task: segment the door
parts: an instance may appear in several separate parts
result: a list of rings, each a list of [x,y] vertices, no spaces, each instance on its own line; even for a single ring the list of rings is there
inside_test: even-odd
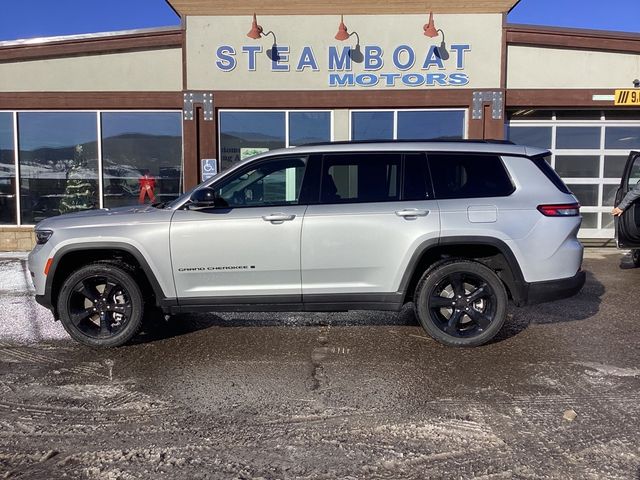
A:
[[[320,203],[309,207],[305,215],[302,236],[302,287],[304,304],[347,302],[392,302],[396,299],[401,280],[412,254],[419,244],[438,237],[440,228],[438,206],[431,193],[426,156],[420,153],[405,154],[393,152],[360,152],[323,155],[320,171]]]
[[[264,297],[269,296],[269,303],[299,303],[301,299],[300,258],[300,239],[302,222],[306,206],[299,203],[307,157],[287,156],[264,160],[245,167],[213,184],[219,206],[201,210],[185,208],[175,212],[171,227],[171,246],[172,262],[177,294],[181,304],[193,303],[198,304],[223,302],[226,296],[231,303],[264,303]]]
[[[620,248],[640,248],[640,206],[636,200],[627,208],[621,216],[617,218],[615,222],[616,232],[616,239]],[[619,205],[626,194],[635,187],[640,180],[640,152],[634,152],[632,151],[629,156],[621,179],[621,183],[616,195],[615,205]]]

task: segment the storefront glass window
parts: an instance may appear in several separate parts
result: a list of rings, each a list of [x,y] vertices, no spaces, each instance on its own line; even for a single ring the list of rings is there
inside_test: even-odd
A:
[[[619,149],[628,150],[640,148],[640,127],[636,126],[632,126],[628,127],[606,127],[605,132],[605,149]]]
[[[96,113],[72,112],[41,113],[31,112],[20,112],[18,116],[20,184],[21,190],[21,215],[23,224],[32,224],[51,216],[94,208],[98,206],[97,157],[97,128]]]
[[[598,185],[594,185],[590,184],[586,185],[580,184],[567,184],[568,187],[574,194],[578,199],[581,205],[589,207],[598,205]]]
[[[598,127],[557,127],[556,136],[556,149],[600,149],[600,137],[601,129]]]
[[[561,177],[578,178],[599,177],[599,167],[600,157],[596,155],[592,156],[579,156],[557,155],[556,158],[556,171]]]
[[[592,212],[588,213],[582,212],[581,214],[582,218],[582,222],[581,227],[584,228],[594,229],[597,228],[598,216],[598,214]]]
[[[162,202],[172,200],[180,194],[182,181],[182,120],[180,112],[102,112],[102,129],[103,183],[104,206],[109,208],[144,203]]]
[[[604,178],[614,178],[619,179],[622,177],[624,168],[628,157],[626,156],[614,156],[606,155],[604,158]]]
[[[602,227],[600,228],[607,229],[613,229],[615,228],[614,223],[614,217],[609,213],[605,213],[601,214]]]
[[[14,141],[13,114],[9,112],[0,112],[0,224],[15,224],[17,215],[16,208],[16,193],[15,184],[16,180],[15,171]]]
[[[220,115],[220,135],[221,169],[225,170],[242,160],[256,154],[279,148],[286,148],[285,112],[248,111],[244,112],[230,111],[222,111]]]
[[[533,146],[546,149],[550,149],[552,144],[552,127],[516,127],[512,126],[508,128],[508,138],[515,143],[521,145]]]
[[[465,135],[465,110],[399,110],[397,111],[352,111],[351,116],[351,140],[396,140],[462,139]]]
[[[613,207],[615,202],[615,198],[618,188],[619,190],[619,185],[615,184],[604,184],[603,187],[603,206]]]
[[[289,146],[295,146],[310,143],[327,142],[331,140],[331,116],[330,112],[289,112]]]
[[[390,111],[372,111],[370,112],[358,111],[352,113],[351,120],[352,140],[392,140],[394,137],[394,112]]]
[[[398,111],[397,139],[403,139],[408,140],[415,139],[419,140],[438,139],[460,139],[464,138],[464,129],[465,113],[462,111]]]

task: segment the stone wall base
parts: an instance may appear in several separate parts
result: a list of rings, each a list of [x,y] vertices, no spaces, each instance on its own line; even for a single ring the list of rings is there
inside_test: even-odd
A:
[[[30,251],[35,245],[35,235],[33,227],[2,227],[0,230],[0,251]]]

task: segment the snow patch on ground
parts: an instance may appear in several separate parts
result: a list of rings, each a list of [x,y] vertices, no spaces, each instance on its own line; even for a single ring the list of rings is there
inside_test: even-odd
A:
[[[632,368],[623,368],[607,365],[597,363],[587,362],[578,362],[577,364],[588,368],[593,371],[586,373],[593,376],[605,376],[628,377],[633,377],[640,376],[640,369]]]

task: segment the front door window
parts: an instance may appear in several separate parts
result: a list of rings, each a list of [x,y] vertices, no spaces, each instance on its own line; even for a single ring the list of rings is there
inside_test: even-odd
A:
[[[265,162],[255,167],[245,170],[234,176],[217,189],[217,196],[223,200],[225,205],[231,208],[288,205],[297,205],[299,197],[306,161],[304,157],[294,157]]]

